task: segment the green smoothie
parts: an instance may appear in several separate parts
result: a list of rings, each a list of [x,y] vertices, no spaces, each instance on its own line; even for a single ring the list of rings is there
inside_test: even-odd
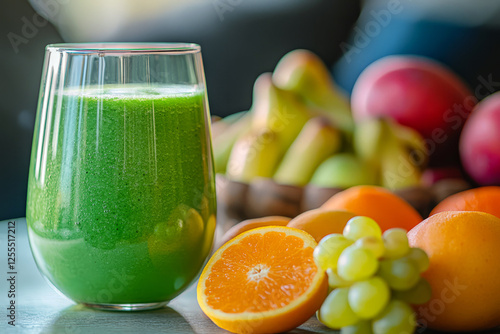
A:
[[[103,304],[153,303],[170,300],[188,286],[197,275],[210,251],[215,227],[215,214],[214,179],[210,161],[211,153],[205,121],[204,92],[190,87],[178,85],[156,88],[137,86],[106,87],[102,89],[68,90],[56,95],[49,108],[39,114],[35,128],[35,139],[41,135],[42,140],[34,143],[30,168],[27,213],[27,219],[32,250],[38,266],[56,288],[77,302]],[[44,117],[55,120],[45,124]]]

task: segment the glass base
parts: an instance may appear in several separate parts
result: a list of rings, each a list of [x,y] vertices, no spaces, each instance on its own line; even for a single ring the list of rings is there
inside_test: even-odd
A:
[[[158,302],[156,303],[148,303],[126,304],[103,304],[83,303],[81,304],[87,307],[101,310],[112,311],[140,311],[158,309],[166,306],[168,302]]]

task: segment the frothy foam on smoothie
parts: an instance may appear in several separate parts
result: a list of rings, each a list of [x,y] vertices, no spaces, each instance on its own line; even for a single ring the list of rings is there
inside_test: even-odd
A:
[[[95,97],[109,99],[115,98],[146,99],[155,99],[161,97],[170,97],[191,96],[201,94],[204,90],[197,86],[187,85],[151,86],[131,84],[129,85],[122,85],[118,86],[108,85],[101,87],[92,86],[84,89],[66,89],[63,94],[67,96],[91,97]]]

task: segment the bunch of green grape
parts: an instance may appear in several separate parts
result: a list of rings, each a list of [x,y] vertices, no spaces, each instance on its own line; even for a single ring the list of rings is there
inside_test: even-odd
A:
[[[431,286],[421,275],[429,266],[429,258],[422,249],[409,247],[406,230],[398,228],[389,229],[382,234],[380,227],[373,219],[361,216],[350,219],[342,234],[332,234],[323,238],[314,251],[314,258],[317,265],[327,272],[331,291],[317,313],[318,320],[332,329],[340,329],[343,334],[362,334],[366,333],[383,334],[409,334],[414,333],[416,325],[415,313],[410,306],[426,303],[431,298]]]

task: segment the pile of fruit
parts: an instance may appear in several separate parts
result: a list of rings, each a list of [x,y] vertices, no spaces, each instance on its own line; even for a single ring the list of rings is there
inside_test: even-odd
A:
[[[197,290],[198,302],[204,313],[220,327],[235,333],[274,333],[287,331],[299,326],[316,314],[317,319],[329,328],[340,329],[341,333],[410,334],[430,329],[447,332],[478,332],[500,326],[498,301],[500,297],[500,266],[496,265],[500,252],[500,187],[482,187],[465,191],[449,197],[434,208],[431,216],[424,220],[418,218],[410,205],[386,189],[373,186],[358,186],[340,192],[325,203],[323,207],[306,212],[292,219],[284,217],[264,217],[242,222],[234,226],[224,237],[224,243],[213,255],[200,277]],[[307,323],[317,327],[314,318]]]
[[[420,176],[427,163],[427,150],[423,137],[414,129],[399,124],[388,118],[367,118],[354,122],[348,101],[335,86],[326,67],[318,57],[306,50],[296,50],[284,56],[273,73],[262,74],[255,82],[252,107],[248,111],[229,116],[213,124],[214,160],[217,173],[223,173],[232,180],[248,183],[259,177],[271,178],[279,184],[303,186],[309,183],[321,187],[346,188],[362,184],[381,185],[390,189],[397,189],[420,185]]]
[[[261,217],[237,223],[221,237],[217,249],[200,276],[197,293],[200,307],[218,326],[236,333],[270,333],[287,331],[301,325],[315,314],[321,323],[342,333],[412,334],[417,326],[445,332],[481,331],[499,327],[500,273],[500,186],[500,152],[500,93],[495,93],[478,103],[474,95],[454,73],[430,59],[407,56],[390,56],[373,63],[358,77],[349,103],[335,86],[326,66],[313,54],[301,49],[285,55],[273,73],[262,74],[255,83],[252,108],[212,123],[215,169],[231,187],[218,183],[218,196],[221,206],[248,217]],[[427,199],[426,210],[415,210],[415,195],[400,197],[408,189],[420,189],[420,198]],[[450,180],[458,181],[445,191],[434,186]],[[489,87],[476,87],[475,92],[485,92]],[[470,187],[469,181],[480,187],[464,191]]]
[[[500,93],[491,95],[478,104],[473,92],[449,69],[430,59],[411,56],[390,56],[375,62],[366,68],[357,80],[349,101],[336,86],[326,67],[316,55],[303,49],[285,54],[272,73],[264,73],[255,82],[252,105],[249,111],[237,113],[214,122],[212,128],[215,167],[221,181],[218,188],[220,203],[223,212],[239,220],[274,214],[292,216],[319,206],[336,192],[353,186],[365,184],[381,186],[396,192],[415,207],[424,216],[440,201],[451,194],[479,185],[500,185],[500,130]]]

